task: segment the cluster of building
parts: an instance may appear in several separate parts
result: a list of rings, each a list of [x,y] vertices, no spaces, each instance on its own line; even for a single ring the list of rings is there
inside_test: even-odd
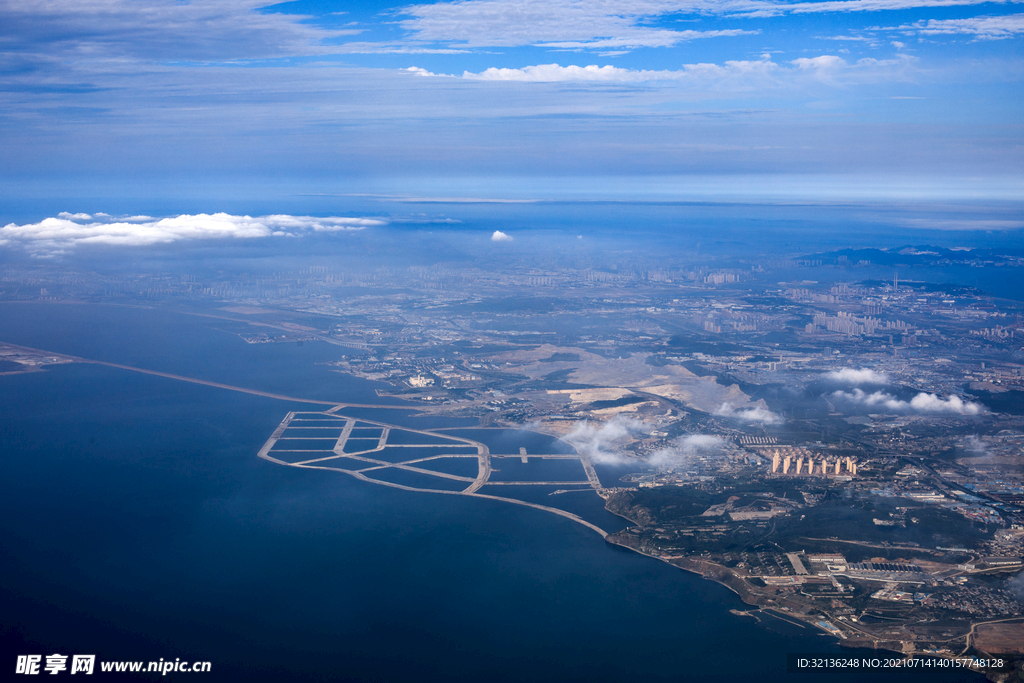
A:
[[[831,317],[824,313],[819,313],[813,317],[813,322],[805,325],[805,333],[814,334],[819,326],[829,331],[849,335],[874,335],[880,330],[906,332],[911,328],[908,324],[899,320],[884,321],[870,316],[862,317],[857,317],[846,311],[838,311],[835,317]]]
[[[817,454],[805,448],[786,446],[776,448],[766,449],[761,453],[766,457],[771,457],[771,474],[776,475],[837,476],[843,475],[852,476],[857,475],[857,461],[851,457],[839,457],[831,458]]]
[[[1021,604],[1012,593],[1005,590],[983,586],[963,585],[958,590],[950,592],[934,593],[929,600],[930,606],[969,614],[976,617],[988,617],[1015,614],[1020,614]]]

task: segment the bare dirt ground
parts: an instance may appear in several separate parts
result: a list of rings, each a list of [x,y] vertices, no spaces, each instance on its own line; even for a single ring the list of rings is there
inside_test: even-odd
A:
[[[736,385],[726,386],[718,384],[713,376],[700,377],[679,365],[654,367],[645,363],[650,354],[638,353],[626,358],[606,358],[577,347],[559,347],[552,345],[543,345],[535,349],[496,354],[489,359],[499,365],[505,365],[504,370],[538,379],[558,371],[567,372],[567,379],[573,383],[619,391],[618,396],[627,395],[627,389],[635,389],[681,402],[691,407],[711,413],[728,403],[735,408],[751,407],[756,404]],[[574,402],[584,398],[573,396]]]
[[[974,642],[975,646],[984,651],[994,654],[1011,654],[1024,655],[1024,623],[1000,623],[977,626]]]

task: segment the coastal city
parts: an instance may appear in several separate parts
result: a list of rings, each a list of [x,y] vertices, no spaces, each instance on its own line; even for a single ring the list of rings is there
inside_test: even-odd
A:
[[[563,439],[596,475],[573,483],[602,497],[606,509],[628,520],[626,528],[607,535],[607,540],[720,582],[739,594],[757,620],[780,619],[807,625],[840,639],[843,645],[939,656],[1024,656],[1024,573],[1024,306],[971,287],[933,284],[912,275],[934,265],[1020,268],[1020,257],[909,246],[901,250],[850,250],[777,260],[702,259],[672,264],[631,257],[573,268],[492,262],[469,268],[456,263],[358,271],[316,265],[292,272],[141,275],[58,271],[39,264],[7,264],[0,271],[0,298],[5,302],[97,303],[162,308],[205,318],[249,344],[327,344],[336,351],[326,369],[381,383],[377,395],[414,404],[420,414],[473,418],[479,426],[524,429]],[[8,345],[0,349],[4,372],[30,371],[73,359]],[[861,275],[884,267],[892,273],[886,279]],[[461,477],[480,489],[488,477]]]

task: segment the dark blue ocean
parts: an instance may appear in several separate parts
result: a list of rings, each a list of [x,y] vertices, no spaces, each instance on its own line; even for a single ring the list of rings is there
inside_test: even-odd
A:
[[[786,673],[786,652],[838,652],[829,638],[780,622],[771,630],[728,611],[744,607],[726,588],[606,543],[598,535],[562,517],[494,501],[413,493],[362,483],[343,474],[282,467],[256,458],[256,453],[287,411],[310,407],[96,365],[73,364],[0,379],[0,666],[12,672],[17,654],[96,654],[100,660],[210,660],[213,681],[651,681],[822,680],[819,675]],[[335,373],[318,364],[342,352],[320,343],[252,345],[200,318],[115,307],[1,304],[0,340],[298,396],[374,402],[376,385]],[[902,672],[879,680],[963,681],[964,674]],[[400,411],[378,411],[377,420],[399,419]]]

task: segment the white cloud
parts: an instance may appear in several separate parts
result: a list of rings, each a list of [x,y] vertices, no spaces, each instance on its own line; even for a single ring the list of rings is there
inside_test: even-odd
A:
[[[800,69],[831,69],[846,66],[847,62],[840,57],[832,55],[824,55],[812,58],[798,58],[790,62]]]
[[[720,449],[726,443],[720,436],[696,434],[679,437],[670,447],[657,450],[647,458],[650,465],[663,467],[668,466],[678,466],[684,463],[695,454],[710,452]]]
[[[768,409],[760,405],[756,405],[750,408],[737,409],[733,404],[726,402],[714,412],[715,415],[731,418],[746,422],[753,422],[767,424],[777,424],[783,421],[781,417]]]
[[[585,66],[552,64],[531,66],[519,68],[490,68],[480,73],[464,72],[462,78],[467,80],[488,81],[551,82],[576,81],[609,82],[644,82],[649,81],[695,79],[712,77],[719,78],[755,73],[768,74],[776,69],[777,65],[768,59],[753,61],[726,61],[723,66],[704,63],[684,65],[680,70],[639,70],[622,68],[609,65],[602,66],[592,65]]]
[[[513,238],[507,234],[501,231],[495,230],[491,236],[491,240],[495,242],[509,242],[513,240]]]
[[[774,72],[780,67],[766,55],[764,59],[755,61],[727,61],[722,65],[703,63],[684,65],[680,70],[639,70],[622,68],[609,65],[602,66],[592,65],[585,66],[552,64],[528,66],[520,68],[490,68],[478,73],[466,71],[460,76],[434,73],[419,67],[410,67],[405,70],[424,77],[457,78],[474,81],[511,82],[637,82],[723,79],[728,77],[747,76],[754,74],[764,76]]]
[[[760,60],[730,60],[721,64],[707,63],[684,64],[679,70],[643,70],[623,68],[610,65],[562,66],[556,63],[512,68],[492,67],[480,72],[465,71],[460,75],[434,73],[420,67],[407,67],[404,71],[424,77],[449,78],[485,82],[520,82],[543,83],[575,82],[610,83],[673,82],[703,86],[728,84],[740,87],[759,87],[781,83],[787,78],[794,80],[802,78],[820,80],[824,77],[872,78],[884,73],[890,76],[913,62],[913,58],[908,56],[890,60],[862,59],[850,64],[839,56],[829,55],[792,60],[789,67],[772,61],[770,54],[764,54]]]
[[[298,235],[309,231],[320,232],[353,231],[386,224],[383,220],[358,218],[275,215],[259,217],[237,216],[224,213],[188,215],[156,219],[145,216],[133,216],[126,218],[115,218],[102,214],[69,214],[65,212],[54,218],[47,218],[37,223],[19,225],[12,223],[0,228],[0,240],[7,244],[20,244],[29,252],[39,255],[65,252],[77,246],[94,245],[142,246],[170,243],[185,240],[231,238],[249,239],[280,235]],[[94,220],[103,217],[108,220]]]
[[[973,454],[978,457],[986,457],[992,455],[987,445],[984,440],[976,435],[970,435],[966,437],[963,446],[964,448]]]
[[[888,376],[882,373],[869,369],[865,369],[842,368],[842,369],[829,372],[823,375],[824,379],[836,382],[854,385],[857,384],[887,384],[889,380]]]
[[[965,415],[972,415],[979,414],[983,410],[981,405],[976,403],[963,401],[960,397],[953,395],[943,399],[934,394],[922,392],[916,395],[910,402],[911,409],[917,412],[947,412]]]
[[[621,448],[634,437],[649,431],[642,422],[618,414],[607,423],[597,426],[587,421],[578,423],[570,433],[562,438],[580,453],[594,462],[605,464],[623,464],[629,461]]]
[[[911,24],[907,24],[894,27],[877,27],[872,30],[879,30],[902,31],[908,34],[935,35],[973,35],[978,40],[997,40],[1011,38],[1024,33],[1024,14],[1014,14],[1010,15],[972,17],[963,19],[932,20],[922,20]]]
[[[798,58],[790,62],[797,71],[829,84],[860,82],[883,79],[892,80],[901,80],[907,77],[906,70],[916,63],[916,58],[907,54],[899,53],[892,59],[863,58],[851,63],[836,55],[823,55],[811,58]]]
[[[932,393],[920,392],[909,401],[900,400],[891,394],[881,391],[869,393],[855,387],[852,392],[836,391],[831,395],[834,400],[845,401],[870,408],[876,408],[882,411],[897,413],[941,414],[977,415],[985,410],[979,404],[962,400],[959,396],[952,395],[944,399]]]
[[[571,65],[563,67],[557,64],[548,64],[515,68],[489,68],[480,73],[464,72],[462,77],[467,80],[497,81],[546,82],[573,81],[635,81],[656,79],[659,73],[668,74],[676,72],[641,71],[621,68],[608,65],[600,67],[596,65],[581,66]]]

